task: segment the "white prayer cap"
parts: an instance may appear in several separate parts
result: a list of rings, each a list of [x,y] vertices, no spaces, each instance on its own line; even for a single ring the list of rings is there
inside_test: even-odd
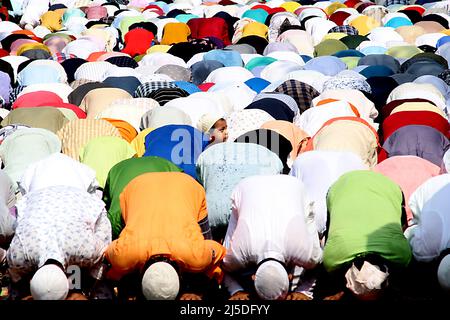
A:
[[[353,263],[345,275],[347,282],[346,287],[352,291],[360,300],[373,300],[377,298],[382,289],[382,285],[385,281],[390,273],[381,271],[378,267],[366,261],[365,261],[360,271]]]
[[[272,300],[283,299],[287,296],[289,289],[289,280],[288,275],[285,269],[282,264],[274,260],[270,260],[263,263],[259,266],[256,272],[255,277],[254,285],[257,293],[260,298],[266,300]]]
[[[438,279],[438,281],[442,289],[446,291],[450,291],[450,254],[444,257],[441,261],[439,265],[437,273]]]
[[[63,300],[67,297],[69,289],[69,283],[66,275],[61,268],[53,264],[49,264],[42,267],[36,272],[30,282],[30,290],[34,300]]]
[[[203,132],[208,133],[217,121],[223,118],[224,118],[224,116],[219,114],[206,113],[200,117],[199,121],[196,128]]]
[[[179,281],[179,277],[176,271],[169,263],[163,262],[157,262],[153,264],[146,270],[142,279],[142,291],[144,295],[147,300],[175,300],[178,294],[180,285]]]

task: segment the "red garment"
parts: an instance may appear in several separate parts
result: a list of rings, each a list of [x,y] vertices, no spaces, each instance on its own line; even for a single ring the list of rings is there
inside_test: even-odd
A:
[[[208,37],[215,37],[219,39],[223,42],[225,46],[230,45],[231,43],[228,33],[228,26],[225,20],[221,18],[217,17],[212,17],[210,18],[196,18],[190,19],[187,23],[191,31],[191,38],[198,39]]]
[[[156,12],[159,16],[164,16],[164,11],[161,9],[162,8],[156,5],[149,5],[143,9],[142,12],[145,12],[143,11],[148,10],[152,12]]]
[[[400,128],[409,125],[423,125],[432,127],[439,131],[448,138],[450,138],[450,125],[448,121],[443,117],[435,112],[427,111],[402,111],[393,114],[386,118],[383,123],[382,126],[384,141],[395,131]]]
[[[60,105],[64,103],[61,97],[56,94],[52,92],[46,91],[38,91],[25,94],[16,99],[12,106],[12,110],[13,109],[24,107],[29,107],[50,106],[55,106]]]
[[[285,12],[286,10],[285,8],[279,7],[275,7],[277,8],[272,8],[270,12],[268,13],[270,14],[274,14],[280,12]]]
[[[395,108],[405,103],[412,102],[427,102],[432,104],[435,105],[434,103],[428,100],[419,98],[415,98],[411,99],[406,99],[394,100],[382,107],[381,112],[381,122],[388,117]]]
[[[347,12],[341,11],[337,11],[330,15],[329,20],[337,24],[335,25],[342,26],[344,22],[351,14]]]
[[[417,5],[412,5],[408,7],[401,10],[411,10],[416,11],[420,14],[423,15],[424,11],[425,13],[425,8],[421,6]]]
[[[272,14],[280,12],[284,12],[287,10],[281,7],[272,8],[267,6],[268,5],[259,4],[261,5],[257,5],[251,8],[252,10],[260,8],[261,9],[265,10],[269,15]]]
[[[230,5],[236,5],[236,3],[230,0],[221,0],[218,4],[223,6]]]
[[[3,49],[0,49],[0,58],[3,57],[8,56],[9,54],[9,52]]]
[[[125,48],[121,52],[128,54],[132,57],[139,56],[137,55],[145,54],[146,52],[151,46],[154,39],[154,34],[146,29],[140,28],[135,28],[126,33],[124,38],[125,42]]]
[[[344,6],[345,5],[349,8],[354,8],[355,6],[356,5],[362,1],[356,0],[348,0],[344,2]]]
[[[52,92],[44,91],[37,91],[30,93],[24,94],[15,101],[12,107],[14,109],[20,108],[41,107],[52,107],[70,109],[76,114],[79,119],[85,119],[87,114],[77,106],[69,103],[64,103],[62,99],[59,96]]]
[[[204,92],[207,92],[211,87],[215,85],[215,83],[205,83],[198,85],[198,88]]]
[[[9,15],[8,10],[6,6],[2,6],[1,8],[0,6],[0,14],[3,14],[5,16],[5,20],[3,21],[9,21]]]
[[[259,5],[254,6],[251,8],[252,10],[261,9],[265,10],[266,12],[270,14],[270,12],[272,8],[271,8],[268,6],[263,4],[259,4]]]

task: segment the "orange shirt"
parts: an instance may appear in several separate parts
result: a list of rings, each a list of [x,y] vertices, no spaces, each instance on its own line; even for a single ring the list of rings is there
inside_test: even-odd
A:
[[[171,259],[177,263],[181,271],[194,272],[205,272],[211,277],[216,277],[220,282],[223,274],[218,266],[225,254],[225,247],[214,241],[204,239],[198,222],[207,216],[205,192],[202,186],[187,174],[176,172],[157,172],[143,174],[132,180],[124,189],[120,196],[121,208],[125,226],[117,240],[113,241],[106,251],[106,256],[112,266],[107,276],[114,280],[118,280],[126,274],[136,271],[141,271],[148,259],[154,255],[161,254],[170,255]]]

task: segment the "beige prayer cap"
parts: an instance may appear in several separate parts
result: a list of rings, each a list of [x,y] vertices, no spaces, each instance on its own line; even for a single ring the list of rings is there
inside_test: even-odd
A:
[[[422,27],[415,25],[411,26],[402,26],[395,29],[395,31],[401,35],[404,41],[410,44],[415,45],[415,42],[418,37],[427,33]]]

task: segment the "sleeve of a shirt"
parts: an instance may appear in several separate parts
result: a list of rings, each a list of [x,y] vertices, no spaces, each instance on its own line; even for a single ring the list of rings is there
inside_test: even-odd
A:
[[[245,291],[244,289],[239,283],[231,274],[227,273],[225,273],[223,281],[224,281],[224,284],[230,295],[231,296],[240,291]]]
[[[206,201],[206,197],[203,191],[202,201],[201,199],[201,205],[199,211],[198,217],[198,221],[200,221],[206,218],[207,218],[208,214]]]
[[[32,262],[25,257],[24,252],[22,246],[17,247],[18,244],[12,243],[10,247],[7,252],[8,271],[12,281],[15,282],[19,282],[25,275],[29,274],[34,271],[34,266]]]
[[[107,212],[104,208],[97,222],[95,228],[95,233],[97,240],[103,247],[103,251],[106,250],[107,246],[111,243],[112,239],[112,235],[111,224],[107,216]]]
[[[212,240],[212,234],[211,229],[209,224],[209,220],[207,216],[206,217],[198,222],[199,225],[201,229],[202,235],[203,235],[205,240]]]
[[[417,261],[427,262],[439,257],[441,250],[441,240],[443,232],[442,228],[444,227],[443,221],[437,212],[433,211],[424,211],[418,226],[411,231],[409,238],[410,245],[414,256]]]

